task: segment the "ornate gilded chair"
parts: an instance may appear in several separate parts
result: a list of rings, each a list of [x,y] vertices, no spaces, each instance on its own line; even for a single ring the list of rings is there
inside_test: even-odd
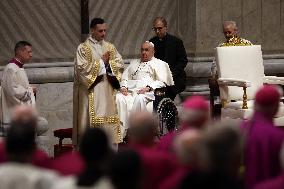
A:
[[[222,104],[221,115],[221,119],[231,119],[235,120],[248,119],[252,115],[253,111],[253,107],[254,97],[258,89],[264,84],[275,84],[284,85],[284,77],[268,76],[264,76],[264,70],[262,54],[261,47],[260,45],[256,45],[252,46],[244,46],[222,47],[216,47],[216,60],[219,77],[218,81],[220,92],[220,96]],[[282,102],[281,102],[279,110],[275,118],[276,124],[280,126],[284,126],[284,107]]]

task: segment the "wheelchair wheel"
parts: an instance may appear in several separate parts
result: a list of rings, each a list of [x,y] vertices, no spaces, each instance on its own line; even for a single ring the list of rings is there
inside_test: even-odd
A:
[[[170,98],[163,98],[159,103],[157,108],[157,112],[159,120],[159,134],[160,136],[164,135],[169,132],[171,132],[175,130],[177,126],[177,121],[178,113],[177,108],[174,103]]]

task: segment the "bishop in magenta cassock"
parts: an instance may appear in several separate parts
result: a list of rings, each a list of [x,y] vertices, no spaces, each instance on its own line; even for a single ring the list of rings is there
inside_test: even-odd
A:
[[[281,173],[281,168],[280,164],[279,155],[282,143],[284,139],[284,132],[279,128],[274,125],[273,118],[277,112],[279,107],[280,93],[278,89],[274,86],[270,85],[264,85],[257,93],[255,99],[254,114],[251,120],[244,122],[241,126],[246,137],[244,157],[245,173],[245,182],[246,188],[252,188],[256,184],[266,179],[276,176]]]

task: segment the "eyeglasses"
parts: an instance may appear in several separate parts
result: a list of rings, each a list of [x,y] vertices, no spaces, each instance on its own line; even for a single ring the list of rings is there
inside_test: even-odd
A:
[[[165,27],[155,27],[157,28],[153,27],[152,30],[155,31],[160,31]]]

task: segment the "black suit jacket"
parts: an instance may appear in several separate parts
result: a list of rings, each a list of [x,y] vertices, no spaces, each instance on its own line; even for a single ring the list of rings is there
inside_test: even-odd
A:
[[[188,61],[187,56],[182,40],[172,35],[168,34],[164,37],[165,43],[165,55],[164,60],[162,57],[161,59],[169,64],[170,69],[173,75],[173,80],[174,78],[175,86],[171,89],[173,89],[173,93],[177,94],[183,91],[184,91],[186,83],[186,74],[184,70],[186,66]],[[150,40],[155,46],[155,51],[156,49],[156,45],[159,41],[159,39],[157,36],[150,39]],[[158,58],[160,57],[155,57]]]

